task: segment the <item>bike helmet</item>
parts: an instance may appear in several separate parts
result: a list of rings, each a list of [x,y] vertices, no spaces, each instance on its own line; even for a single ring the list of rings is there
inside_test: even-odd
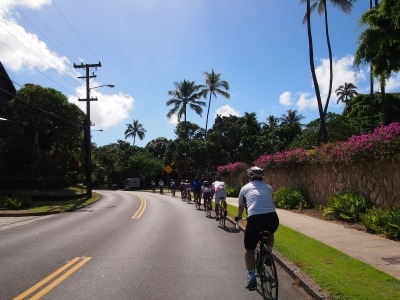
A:
[[[217,180],[221,180],[221,176],[219,175],[218,175],[214,178]]]
[[[257,178],[262,178],[263,176],[263,169],[260,168],[256,166],[254,166],[247,170],[247,174],[250,179]]]

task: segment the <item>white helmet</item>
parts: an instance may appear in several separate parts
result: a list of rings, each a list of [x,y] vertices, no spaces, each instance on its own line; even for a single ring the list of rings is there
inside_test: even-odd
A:
[[[256,166],[255,166],[251,167],[251,168],[247,170],[247,174],[250,179],[252,179],[256,177],[263,177],[263,169],[260,168]]]

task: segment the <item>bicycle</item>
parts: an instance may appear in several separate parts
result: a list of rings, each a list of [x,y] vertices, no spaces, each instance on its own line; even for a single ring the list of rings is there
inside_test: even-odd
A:
[[[220,227],[225,228],[226,217],[227,215],[227,211],[223,205],[224,200],[225,202],[225,197],[220,197],[220,202],[218,214],[219,222],[219,226],[222,226]]]
[[[258,236],[258,244],[255,253],[255,257],[256,275],[260,280],[260,284],[264,298],[269,299],[278,299],[278,279],[274,257],[271,252],[267,250],[267,242],[271,232],[265,231],[261,231]],[[238,220],[236,220],[236,228],[239,229]]]
[[[206,217],[210,218],[211,217],[212,207],[211,203],[212,199],[212,197],[210,196],[205,196],[204,199],[204,209],[206,216]]]
[[[171,193],[174,198],[175,196],[176,189],[175,186],[171,186]]]
[[[200,194],[196,191],[194,191],[194,197],[195,207],[196,209],[200,209],[201,205],[201,194],[199,195]]]

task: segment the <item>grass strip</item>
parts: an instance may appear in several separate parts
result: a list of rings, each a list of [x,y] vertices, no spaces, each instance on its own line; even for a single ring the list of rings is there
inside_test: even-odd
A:
[[[388,300],[400,299],[400,281],[393,277],[371,266],[349,256],[331,247],[287,227],[281,225],[275,235],[275,249],[297,266],[326,291],[331,295],[332,299],[361,299],[365,300],[374,299],[383,299]]]
[[[89,205],[99,200],[101,196],[97,192],[93,192],[92,198],[88,199],[82,199],[62,201],[56,201],[52,202],[46,201],[34,201],[31,206],[28,210],[28,212],[36,213],[57,212],[63,212],[72,211]]]

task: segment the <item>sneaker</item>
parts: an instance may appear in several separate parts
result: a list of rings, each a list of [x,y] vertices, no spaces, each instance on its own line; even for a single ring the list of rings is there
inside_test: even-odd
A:
[[[248,275],[247,280],[247,284],[246,288],[250,291],[255,290],[257,288],[257,284],[256,277],[253,275]]]

